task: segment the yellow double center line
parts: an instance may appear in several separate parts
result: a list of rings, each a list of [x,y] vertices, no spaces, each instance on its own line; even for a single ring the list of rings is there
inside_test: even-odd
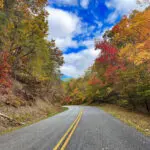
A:
[[[69,128],[64,135],[53,149],[54,150],[65,150],[65,149],[67,146],[70,140],[78,125],[81,119],[83,112],[83,110],[81,110],[74,122],[73,122]]]

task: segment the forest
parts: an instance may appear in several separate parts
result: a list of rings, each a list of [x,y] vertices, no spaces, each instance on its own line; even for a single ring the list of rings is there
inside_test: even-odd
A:
[[[150,17],[150,6],[141,12],[135,10],[128,16],[124,16],[119,23],[112,27],[112,29],[106,31],[103,36],[103,40],[95,39],[95,50],[100,50],[99,55],[92,66],[86,71],[84,76],[76,79],[72,79],[68,81],[63,83],[65,89],[65,93],[66,97],[62,102],[64,104],[91,104],[93,103],[102,104],[102,103],[119,105],[119,106],[132,109],[133,110],[138,110],[144,112],[150,112]]]
[[[143,11],[138,11],[134,10],[130,15],[124,17],[114,26],[105,32],[101,40],[95,38],[95,50],[100,52],[93,65],[86,70],[84,76],[63,81],[60,67],[65,63],[64,60],[63,53],[57,46],[55,40],[48,40],[49,27],[47,18],[49,14],[46,10],[47,0],[37,0],[33,1],[23,0],[4,0],[0,5],[0,131],[3,131],[9,127],[16,126],[16,122],[21,122],[30,123],[49,116],[64,110],[61,106],[64,105],[78,105],[85,104],[89,105],[94,104],[112,104],[133,110],[137,110],[141,112],[150,112],[150,17],[150,7],[148,7]],[[14,124],[12,124],[12,120],[16,120]]]

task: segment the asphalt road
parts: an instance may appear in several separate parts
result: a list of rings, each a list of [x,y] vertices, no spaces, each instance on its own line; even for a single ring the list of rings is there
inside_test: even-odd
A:
[[[133,128],[126,125],[117,119],[108,114],[101,110],[95,107],[85,106],[69,106],[69,110],[57,115],[37,123],[21,129],[5,135],[0,136],[0,150],[53,150],[54,147],[58,142],[76,118],[81,108],[85,109],[84,110],[83,115],[79,123],[77,128],[72,137],[67,147],[67,150],[150,150],[150,138],[144,136]]]

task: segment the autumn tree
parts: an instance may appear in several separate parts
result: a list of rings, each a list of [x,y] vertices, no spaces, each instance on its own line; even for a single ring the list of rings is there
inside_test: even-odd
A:
[[[24,93],[29,93],[34,96],[37,94],[43,93],[43,98],[45,93],[51,97],[48,99],[56,99],[61,97],[62,92],[61,90],[57,91],[60,88],[61,84],[60,76],[61,77],[60,71],[60,67],[63,63],[63,58],[61,50],[55,45],[55,41],[48,41],[47,34],[48,36],[48,23],[47,18],[48,14],[44,7],[48,4],[46,0],[37,0],[33,1],[25,0],[5,0],[3,9],[0,10],[0,51],[5,51],[8,53],[7,62],[9,62],[10,68],[10,77],[24,84],[25,85],[24,89],[27,91]]]

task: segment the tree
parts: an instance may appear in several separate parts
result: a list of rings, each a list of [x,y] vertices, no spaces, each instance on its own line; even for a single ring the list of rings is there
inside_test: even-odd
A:
[[[95,60],[98,62],[102,63],[106,63],[110,64],[111,62],[111,64],[115,63],[117,51],[117,49],[108,42],[106,41],[99,41],[101,42],[96,42],[95,49],[101,49],[101,51],[99,57]]]
[[[0,91],[3,93],[5,93],[7,88],[10,88],[12,84],[12,83],[10,79],[11,67],[8,62],[8,58],[7,60],[9,54],[8,53],[4,51],[5,52],[1,52],[0,55],[0,59],[1,57],[0,62]]]

